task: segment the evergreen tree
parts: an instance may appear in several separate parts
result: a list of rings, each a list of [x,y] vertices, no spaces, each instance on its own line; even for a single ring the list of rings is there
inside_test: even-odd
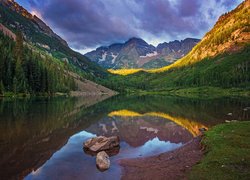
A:
[[[15,77],[17,81],[16,86],[16,92],[21,93],[21,92],[23,93],[27,91],[27,81],[24,73],[23,68],[22,66],[24,62],[23,63],[24,59],[23,57],[24,52],[23,43],[23,38],[21,32],[18,32],[16,37],[15,52],[16,63],[15,72]]]
[[[15,57],[17,61],[21,61],[22,63],[23,59],[23,37],[21,33],[22,32],[18,32],[16,36],[16,41],[15,50],[14,54],[15,52]]]
[[[2,81],[0,81],[0,95],[3,95],[4,93],[4,86]]]
[[[21,32],[17,33],[16,43],[11,39],[0,32],[0,89],[0,94],[7,91],[17,93],[30,93],[34,94],[41,93],[47,93],[52,95],[56,92],[68,92],[75,88],[74,80],[71,79],[69,74],[65,75],[65,71],[69,69],[67,62],[62,65],[54,61],[54,59],[48,56],[44,56],[39,52],[32,50],[28,47],[23,45],[23,38]]]
[[[27,81],[20,61],[17,61],[16,65],[15,74],[16,74],[15,78],[17,82],[16,83],[16,92],[21,93],[23,93],[27,91]]]
[[[16,77],[14,77],[13,82],[13,91],[16,95],[17,91],[17,81]]]

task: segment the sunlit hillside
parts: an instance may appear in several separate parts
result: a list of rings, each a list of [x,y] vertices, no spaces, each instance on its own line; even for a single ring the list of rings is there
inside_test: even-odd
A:
[[[170,69],[190,65],[198,62],[206,58],[213,57],[223,53],[231,53],[238,52],[244,48],[246,44],[250,44],[250,21],[249,17],[250,11],[250,1],[246,0],[245,2],[241,4],[234,10],[221,16],[215,25],[213,29],[206,34],[203,38],[201,42],[200,42],[193,48],[191,52],[181,59],[170,65],[162,68],[148,70],[142,69],[126,69],[110,70],[109,72],[114,74],[125,75],[133,74],[142,71],[150,73],[158,73],[166,71]]]
[[[140,69],[120,69],[116,70],[112,69],[108,69],[108,73],[109,72],[113,74],[122,75],[126,75],[133,74],[137,73],[141,71],[146,71],[148,70]]]

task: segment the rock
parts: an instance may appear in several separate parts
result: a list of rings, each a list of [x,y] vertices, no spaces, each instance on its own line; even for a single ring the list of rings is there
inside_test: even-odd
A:
[[[89,150],[93,152],[98,152],[108,150],[110,150],[118,146],[120,141],[118,136],[114,136],[110,137],[98,136],[100,137],[95,137],[88,140],[84,143],[84,149]]]
[[[96,163],[97,167],[100,171],[104,171],[108,169],[109,169],[110,165],[110,162],[108,154],[104,151],[102,151],[98,153],[96,157]]]
[[[108,157],[110,157],[114,156],[118,154],[120,150],[120,146],[117,146],[111,149],[107,150],[104,151],[110,156]],[[88,155],[92,156],[96,156],[98,153],[99,152],[94,152],[86,148],[84,148],[84,152]]]

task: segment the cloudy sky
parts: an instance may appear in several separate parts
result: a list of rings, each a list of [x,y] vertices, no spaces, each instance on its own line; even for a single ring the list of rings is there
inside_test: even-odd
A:
[[[152,44],[156,45],[161,42],[175,40],[180,40],[188,37],[201,38],[214,24],[220,15],[231,10],[244,0],[154,0],[42,0],[17,0],[17,2],[33,13],[37,15],[45,21],[53,30],[67,41],[72,48],[84,53],[89,50],[101,45],[108,45],[117,42],[123,42],[132,37],[140,37]]]

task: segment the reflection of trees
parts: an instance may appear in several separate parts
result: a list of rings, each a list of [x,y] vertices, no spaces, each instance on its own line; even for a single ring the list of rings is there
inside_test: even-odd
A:
[[[88,127],[92,123],[97,121],[100,117],[93,114],[90,106],[106,98],[105,96],[96,97],[94,96],[87,99],[65,98],[58,98],[50,100],[49,99],[11,100],[4,100],[0,101],[0,144],[1,142],[0,151],[2,155],[0,162],[0,169],[1,167],[0,177],[4,179],[21,179],[32,171],[37,169],[45,162],[59,149],[65,144],[70,136]]]
[[[6,177],[6,179],[22,177],[41,166],[44,162],[50,158],[53,153],[62,147],[67,141],[70,136],[89,127],[111,112],[118,111],[125,109],[129,111],[138,112],[135,114],[144,115],[159,116],[173,121],[189,130],[193,135],[197,134],[197,129],[202,125],[208,127],[231,118],[236,119],[250,119],[250,111],[243,111],[244,107],[249,107],[249,99],[240,99],[234,98],[201,100],[203,99],[190,99],[171,97],[158,96],[124,97],[119,96],[103,101],[106,97],[99,97],[85,97],[81,99],[71,98],[41,99],[37,99],[10,100],[6,99],[0,100],[0,152],[2,156],[0,159],[0,169],[1,167],[0,177]],[[233,116],[226,116],[230,112]]]
[[[107,112],[119,111],[125,109],[143,114],[150,112],[163,112],[171,116],[176,117],[180,117],[192,120],[198,122],[207,126],[212,126],[216,124],[225,122],[225,120],[230,119],[246,120],[250,118],[250,111],[243,111],[244,108],[250,106],[249,102],[249,98],[234,98],[236,97],[228,98],[207,99],[187,98],[176,97],[162,96],[144,96],[136,97],[132,96],[128,97],[119,97],[119,96],[111,99],[102,103],[102,106],[107,108]],[[234,115],[232,116],[226,115],[230,112]]]

